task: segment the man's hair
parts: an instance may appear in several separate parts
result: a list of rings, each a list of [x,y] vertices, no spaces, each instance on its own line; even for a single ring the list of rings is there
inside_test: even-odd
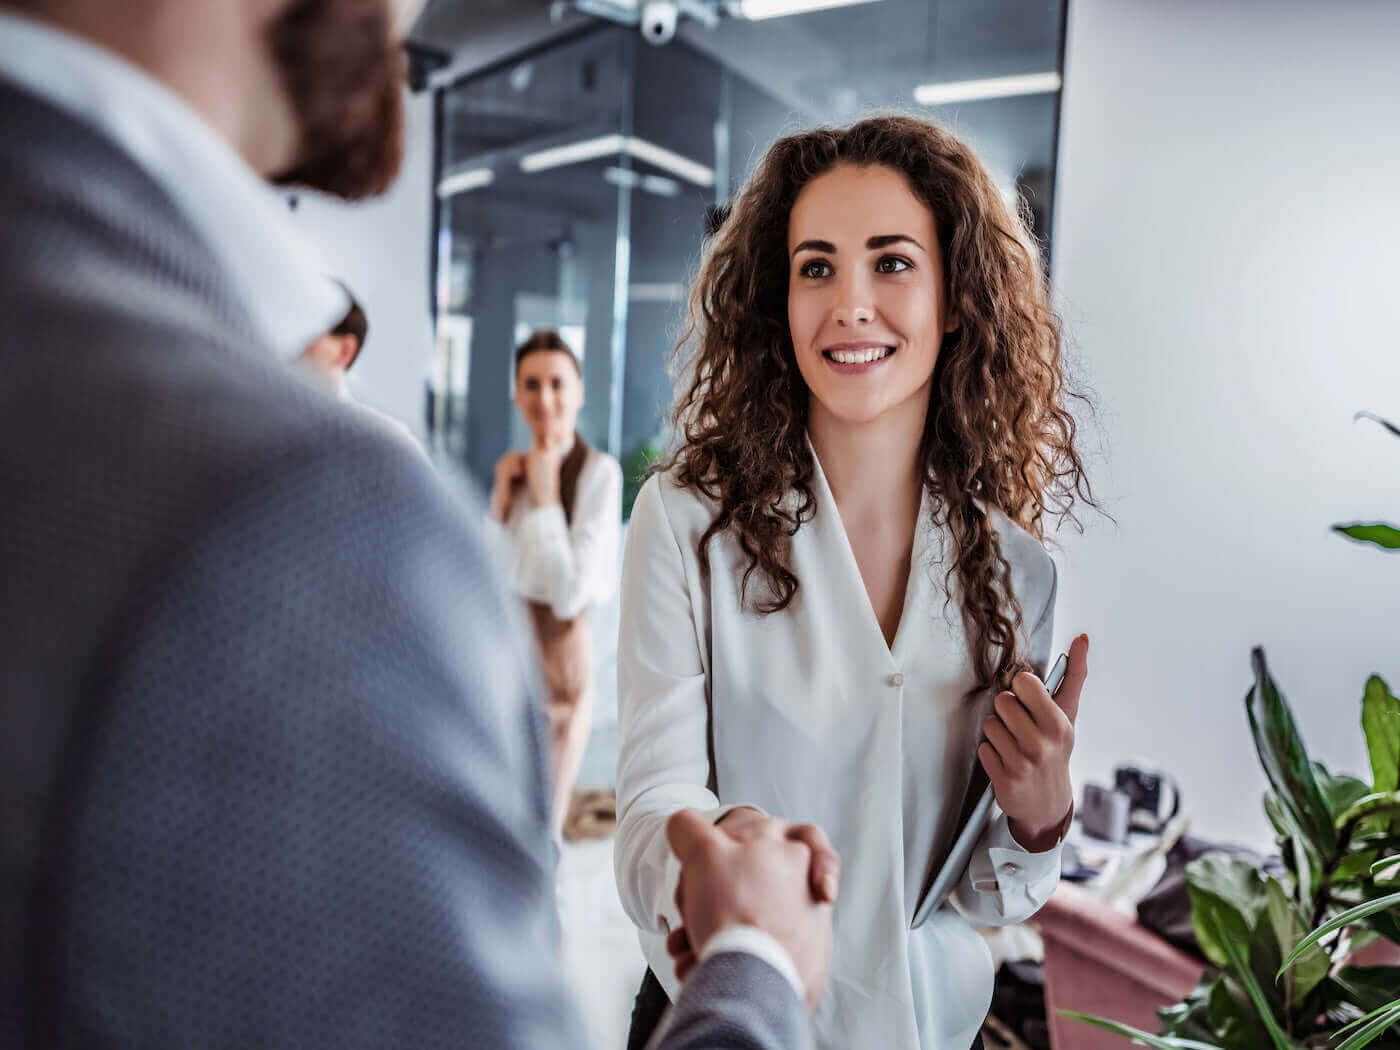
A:
[[[546,351],[566,353],[582,380],[581,366],[577,356],[555,329],[540,329],[533,332],[515,351],[515,371],[518,376],[521,361],[529,354]]]
[[[353,335],[356,339],[355,351],[346,366],[347,370],[354,365],[364,344],[368,329],[367,317],[363,309],[348,288],[342,285],[350,301],[350,307],[345,316],[331,329],[330,334],[339,336],[344,335]]]

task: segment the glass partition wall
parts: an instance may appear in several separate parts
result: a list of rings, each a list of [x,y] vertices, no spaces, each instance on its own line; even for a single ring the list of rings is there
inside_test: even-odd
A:
[[[710,29],[691,24],[666,46],[648,45],[635,29],[604,22],[574,37],[462,80],[442,92],[437,190],[436,307],[438,350],[429,390],[429,426],[438,448],[460,460],[484,486],[502,452],[528,443],[510,401],[513,349],[535,327],[556,327],[582,358],[586,396],[579,426],[586,440],[620,458],[629,477],[624,503],[630,509],[634,478],[668,437],[666,417],[672,394],[669,366],[711,207],[730,198],[769,144],[786,132],[892,109],[937,119],[977,147],[1005,194],[1027,205],[1047,252],[1052,212],[1064,11],[1064,0],[876,0],[760,22],[726,18]]]

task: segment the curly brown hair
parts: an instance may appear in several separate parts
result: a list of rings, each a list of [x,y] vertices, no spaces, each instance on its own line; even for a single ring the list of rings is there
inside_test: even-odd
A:
[[[1075,440],[1076,424],[1065,402],[1084,398],[1066,387],[1059,320],[1051,307],[1039,253],[1022,216],[1010,209],[975,153],[943,128],[911,116],[880,116],[843,128],[809,130],[780,139],[763,158],[709,244],[690,297],[689,321],[677,349],[684,391],[673,410],[681,444],[660,469],[714,503],[716,512],[697,549],[703,571],[709,572],[708,543],[714,536],[730,531],[749,562],[741,584],[745,602],[761,614],[785,610],[800,588],[790,563],[790,539],[815,513],[813,457],[806,436],[808,392],[797,366],[787,319],[789,215],[804,185],[839,165],[884,166],[904,175],[913,194],[931,210],[944,255],[947,304],[961,324],[943,340],[935,365],[921,454],[935,525],[946,530],[955,553],[944,584],[951,597],[956,573],[978,689],[1004,687],[1026,663],[1018,640],[1024,619],[988,508],[996,508],[1043,543],[1046,515],[1073,520],[1075,498],[1095,506]],[[752,599],[748,589],[756,573],[766,593]]]

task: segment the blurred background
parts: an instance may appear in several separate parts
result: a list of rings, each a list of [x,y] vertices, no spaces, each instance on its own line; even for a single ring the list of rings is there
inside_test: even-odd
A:
[[[351,383],[358,398],[401,421],[485,486],[501,453],[526,441],[511,401],[512,349],[534,327],[556,327],[582,356],[586,390],[581,432],[625,467],[624,517],[646,462],[666,443],[670,361],[710,211],[737,191],[756,159],[783,132],[895,108],[938,119],[978,148],[1004,194],[1030,208],[1066,327],[1072,368],[1097,408],[1081,414],[1093,482],[1106,511],[1059,535],[1058,649],[1083,630],[1094,640],[1075,760],[1076,783],[1109,783],[1123,764],[1171,776],[1194,834],[1269,851],[1273,835],[1259,802],[1265,786],[1243,709],[1251,645],[1264,645],[1313,757],[1340,771],[1367,769],[1358,705],[1369,673],[1400,683],[1400,559],[1334,535],[1332,523],[1400,516],[1400,445],[1382,427],[1352,421],[1359,409],[1400,418],[1400,194],[1400,4],[1387,0],[868,0],[837,5],[791,0],[649,4],[626,0],[432,0],[414,31],[408,166],[389,197],[354,207],[302,195],[292,213],[367,307],[372,333]],[[567,851],[561,885],[570,953],[600,1045],[618,1046],[642,963],[616,906],[606,837]],[[616,742],[614,609],[599,612],[596,727],[580,783],[610,789]]]

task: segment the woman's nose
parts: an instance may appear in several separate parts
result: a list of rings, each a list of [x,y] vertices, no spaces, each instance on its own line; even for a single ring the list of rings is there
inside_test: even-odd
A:
[[[842,283],[838,291],[838,304],[834,314],[837,325],[847,327],[856,327],[870,323],[874,317],[874,307],[869,282],[858,278],[850,278]]]

